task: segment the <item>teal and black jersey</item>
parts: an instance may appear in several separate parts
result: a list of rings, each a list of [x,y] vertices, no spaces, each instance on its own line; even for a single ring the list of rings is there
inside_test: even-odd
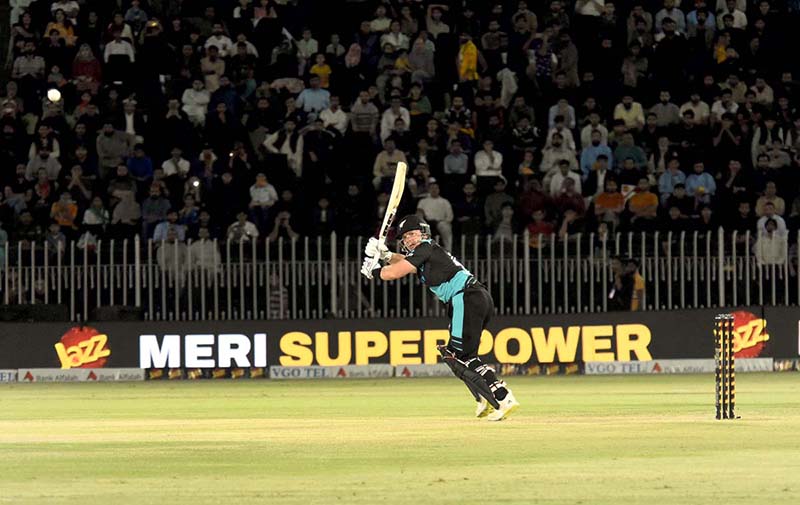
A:
[[[448,252],[430,239],[425,239],[412,251],[406,255],[406,259],[415,266],[422,283],[428,286],[431,291],[441,300],[446,303],[451,301],[454,295],[463,290],[468,280],[474,276],[457,260]]]

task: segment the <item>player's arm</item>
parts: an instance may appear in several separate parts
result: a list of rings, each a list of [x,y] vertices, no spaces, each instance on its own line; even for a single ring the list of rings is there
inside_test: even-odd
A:
[[[391,255],[386,262],[387,265],[391,265],[405,259],[405,255],[397,253],[391,253]]]
[[[402,256],[404,255],[392,254],[392,260],[399,256],[399,260],[391,262],[391,260],[389,265],[383,267],[380,271],[380,275],[381,279],[387,281],[399,279],[407,275],[416,273],[417,268]]]
[[[424,243],[419,245],[407,255],[392,253],[390,260],[388,265],[381,269],[380,276],[382,280],[395,280],[417,272],[428,260],[431,255],[431,248],[429,244]]]

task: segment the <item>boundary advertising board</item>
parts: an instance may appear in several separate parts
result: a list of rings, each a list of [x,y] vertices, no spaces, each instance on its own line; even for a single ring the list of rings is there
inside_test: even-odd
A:
[[[0,323],[0,369],[41,368],[73,369],[115,367],[124,368],[180,368],[221,369],[277,366],[334,367],[381,364],[397,366],[431,365],[437,363],[439,356],[436,346],[447,341],[449,334],[445,318],[419,319],[310,320],[187,322],[98,322],[83,327],[67,323]],[[570,314],[495,317],[482,336],[479,353],[486,362],[508,365],[563,364],[586,362],[628,362],[658,359],[707,359],[713,356],[713,324],[719,309],[662,312]],[[773,357],[790,358],[798,356],[798,318],[796,309],[777,309],[752,307],[734,310],[735,349],[739,358]]]

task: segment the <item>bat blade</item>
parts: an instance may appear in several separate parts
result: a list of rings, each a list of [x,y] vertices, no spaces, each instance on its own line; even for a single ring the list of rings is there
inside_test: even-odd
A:
[[[378,238],[384,243],[395,216],[403,195],[406,181],[407,164],[403,162],[398,162],[392,190]]]
[[[403,162],[398,162],[392,190],[378,237],[381,243],[385,243],[388,233],[393,221],[402,198],[406,182],[407,164]],[[369,261],[365,260],[361,273],[371,280],[373,271],[378,265],[380,259],[376,257]]]
[[[392,189],[388,205],[390,209],[395,209],[398,207],[403,195],[405,186],[407,169],[407,164],[403,162],[398,162]]]

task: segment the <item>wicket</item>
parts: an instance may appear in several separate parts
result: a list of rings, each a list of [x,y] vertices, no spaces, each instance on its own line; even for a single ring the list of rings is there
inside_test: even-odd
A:
[[[733,344],[734,339],[733,314],[718,314],[715,319],[714,333],[715,337],[715,365],[716,393],[715,397],[716,419],[735,419],[735,360]]]

